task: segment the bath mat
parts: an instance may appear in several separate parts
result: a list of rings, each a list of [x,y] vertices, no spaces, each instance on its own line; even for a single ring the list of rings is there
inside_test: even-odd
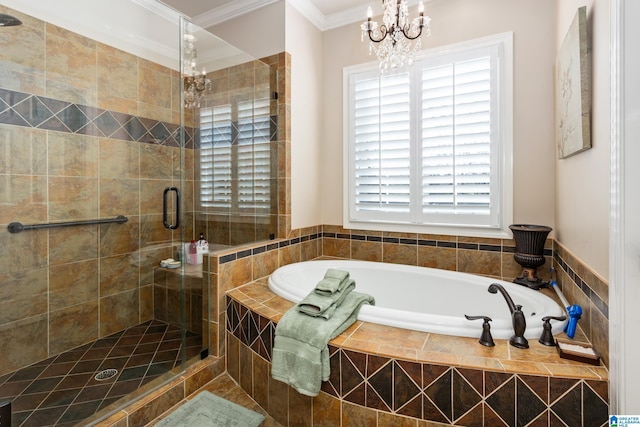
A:
[[[241,427],[256,427],[260,425],[265,418],[263,415],[243,407],[213,394],[207,391],[203,391],[182,405],[176,410],[158,422],[155,427],[232,427],[236,426]]]

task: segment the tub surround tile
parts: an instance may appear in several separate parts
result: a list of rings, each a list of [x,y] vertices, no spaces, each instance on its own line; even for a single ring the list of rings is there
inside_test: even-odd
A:
[[[321,396],[313,399],[311,412],[317,415],[316,402],[342,401],[342,422],[347,425],[355,419],[380,424],[380,414],[391,417],[407,417],[412,422],[432,422],[462,425],[545,425],[551,412],[560,422],[583,426],[599,425],[605,422],[608,409],[606,395],[608,381],[606,368],[587,365],[559,358],[555,349],[530,342],[531,348],[527,350],[515,349],[509,346],[506,340],[496,340],[497,347],[486,348],[479,345],[476,339],[443,336],[357,322],[351,328],[330,343],[331,376],[328,382],[323,383]],[[262,364],[270,363],[270,340],[279,316],[272,316],[279,296],[267,298],[269,292],[264,279],[229,291],[227,301],[227,328],[232,351],[238,354],[229,372],[233,376],[239,374],[245,390],[255,390],[265,386],[272,391],[283,386],[270,384],[247,383],[249,374],[242,365],[260,359]],[[590,409],[575,413],[575,405],[581,403],[586,398]],[[286,420],[281,403],[276,406],[277,419]],[[244,357],[242,348],[253,351],[253,358]],[[382,340],[381,336],[393,336],[393,342]],[[353,414],[347,412],[354,408],[360,408]],[[260,345],[266,337],[268,345]],[[285,304],[283,311],[293,305]],[[269,317],[262,316],[269,311]]]
[[[608,337],[609,321],[608,298],[608,283],[577,258],[561,244],[557,242],[553,262],[554,268],[557,274],[557,281],[565,296],[573,304],[580,304],[583,310],[583,315],[579,322],[580,326],[586,331],[587,337],[601,357],[606,366],[609,362],[609,344]]]
[[[418,258],[417,265],[423,267],[436,268],[445,270],[458,271],[457,262],[456,249],[444,248],[439,248],[422,245],[418,247]]]

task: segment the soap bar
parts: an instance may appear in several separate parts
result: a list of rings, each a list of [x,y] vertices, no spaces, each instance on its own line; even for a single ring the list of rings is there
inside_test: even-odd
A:
[[[600,358],[591,345],[585,343],[562,341],[564,340],[557,340],[557,347],[560,358],[568,359],[590,364],[593,365],[599,365],[600,361]]]

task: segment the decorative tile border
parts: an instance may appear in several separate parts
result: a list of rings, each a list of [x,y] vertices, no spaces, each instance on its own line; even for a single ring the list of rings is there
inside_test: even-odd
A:
[[[0,123],[24,127],[86,135],[96,136],[128,141],[134,141],[176,147],[180,147],[179,125],[117,112],[25,93],[0,88]],[[186,148],[193,148],[196,137],[194,128],[184,127],[185,133]]]
[[[599,280],[596,278],[592,278],[591,284],[585,279],[581,278],[574,268],[578,268],[574,264],[570,264],[565,260],[560,252],[556,251],[554,254],[554,260],[557,264],[569,277],[582,291],[607,320],[609,317],[609,309],[608,305],[598,294],[595,290],[596,286],[602,288],[602,285],[596,285],[592,282]]]
[[[331,377],[322,387],[322,391],[336,399],[376,411],[405,416],[420,420],[471,426],[556,425],[566,425],[590,427],[606,425],[608,418],[608,381],[603,381],[508,373],[501,371],[470,369],[392,358],[330,346]],[[226,331],[260,358],[270,363],[276,324],[228,296],[226,308],[227,318]],[[247,392],[259,394],[272,388],[269,384],[252,379],[250,383],[243,376],[241,384],[249,384]],[[237,372],[250,372],[250,368],[239,366]],[[245,358],[241,357],[233,363],[242,364]],[[229,369],[232,375],[236,369]]]
[[[219,258],[219,264],[223,264],[227,263],[251,256],[267,252],[275,251],[281,248],[292,245],[312,240],[316,240],[322,237],[320,233],[314,233],[312,234],[288,239],[284,239],[265,244],[249,249],[244,249],[234,252],[222,255]]]
[[[253,255],[278,249],[287,246],[311,240],[315,240],[319,238],[328,238],[349,241],[363,241],[379,243],[388,243],[401,245],[420,246],[426,246],[442,248],[464,249],[469,250],[506,253],[515,253],[515,246],[481,243],[477,243],[459,242],[447,240],[421,239],[403,238],[371,235],[349,234],[330,232],[321,232],[288,239],[280,239],[275,242],[266,244],[250,249],[243,248],[235,252],[228,253],[220,256],[220,264],[222,264]],[[545,247],[544,255],[550,258],[553,254],[553,250]]]

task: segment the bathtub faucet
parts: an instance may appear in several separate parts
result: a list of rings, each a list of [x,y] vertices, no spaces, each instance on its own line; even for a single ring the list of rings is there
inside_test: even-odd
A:
[[[524,314],[521,309],[522,305],[515,305],[512,299],[502,285],[494,283],[489,286],[488,291],[496,295],[497,291],[501,292],[510,310],[512,317],[512,322],[514,331],[514,335],[510,338],[509,343],[513,346],[519,348],[529,348],[528,342],[524,335],[526,327],[526,320]]]

